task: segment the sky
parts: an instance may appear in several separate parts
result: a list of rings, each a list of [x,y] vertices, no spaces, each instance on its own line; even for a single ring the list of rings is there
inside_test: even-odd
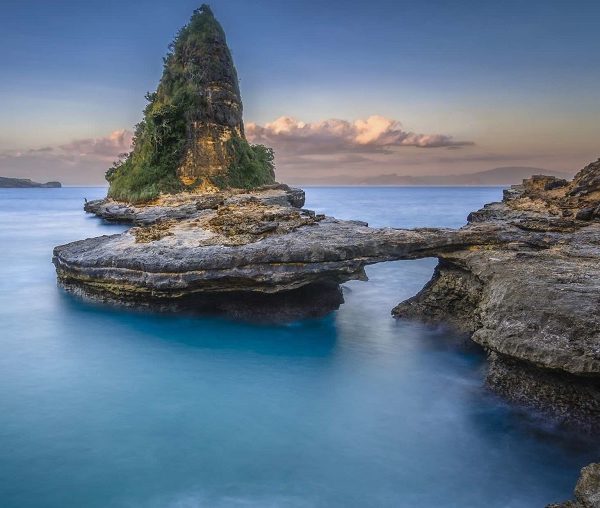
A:
[[[396,173],[400,175],[460,174],[504,166],[532,166],[571,173],[600,156],[600,2],[588,0],[506,0],[415,1],[214,0],[208,3],[225,30],[239,75],[248,138],[275,148],[278,180],[300,182],[335,177],[343,179]],[[145,92],[155,89],[162,71],[162,59],[175,33],[202,2],[183,0],[0,0],[0,50],[3,62],[0,83],[0,175],[46,180],[58,179],[67,184],[102,184],[104,171],[129,145],[134,125],[141,120]]]

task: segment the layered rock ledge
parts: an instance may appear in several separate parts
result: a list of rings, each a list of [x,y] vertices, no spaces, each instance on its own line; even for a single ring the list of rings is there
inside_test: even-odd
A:
[[[415,319],[435,324],[446,324],[466,333],[489,352],[488,385],[496,392],[518,403],[536,407],[551,414],[563,422],[575,423],[590,430],[600,425],[600,226],[600,161],[588,165],[570,182],[550,177],[536,176],[506,190],[503,202],[490,204],[469,216],[469,223],[463,230],[494,225],[501,231],[508,232],[516,228],[523,232],[519,242],[483,243],[466,249],[438,254],[439,262],[432,279],[419,294],[397,306],[392,312],[396,317]]]
[[[87,201],[84,206],[85,211],[111,222],[130,223],[138,225],[148,225],[169,219],[177,220],[195,217],[200,211],[218,208],[222,205],[228,205],[242,202],[250,198],[255,198],[267,204],[289,206],[300,208],[305,204],[305,194],[302,189],[292,188],[284,184],[274,184],[247,191],[232,189],[213,192],[188,192],[162,195],[157,200],[144,204],[133,204],[108,198],[97,200]]]
[[[131,220],[147,225],[132,228],[121,234],[87,239],[54,248],[54,261],[60,282],[66,287],[99,298],[130,302],[173,302],[192,296],[244,293],[247,301],[266,294],[283,294],[311,285],[338,287],[340,283],[353,279],[365,279],[364,265],[390,260],[429,257],[441,252],[464,249],[482,242],[501,242],[518,241],[520,230],[501,231],[486,224],[462,230],[432,229],[403,230],[388,228],[374,229],[359,221],[343,221],[291,206],[288,193],[277,194],[274,201],[272,189],[250,194],[238,194],[214,208],[194,209],[183,219],[179,219],[180,206],[141,210],[136,208],[128,214]]]

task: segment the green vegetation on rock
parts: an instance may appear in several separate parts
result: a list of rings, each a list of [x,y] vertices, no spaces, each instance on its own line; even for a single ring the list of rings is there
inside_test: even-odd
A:
[[[147,94],[148,103],[144,111],[144,118],[136,127],[132,152],[126,154],[107,171],[106,178],[110,184],[108,195],[113,199],[137,203],[154,199],[162,193],[173,193],[194,188],[204,183],[220,187],[251,188],[274,182],[273,150],[261,145],[250,145],[245,138],[242,119],[242,107],[237,76],[223,30],[207,5],[195,11],[189,23],[178,32],[164,60],[164,71],[156,92]]]
[[[212,179],[212,183],[221,189],[226,188],[237,188],[250,189],[273,183],[275,181],[273,160],[274,156],[273,150],[263,145],[251,145],[244,139],[240,137],[234,137],[228,141],[227,146],[228,151],[232,154],[232,159],[227,172],[224,176],[219,176]]]

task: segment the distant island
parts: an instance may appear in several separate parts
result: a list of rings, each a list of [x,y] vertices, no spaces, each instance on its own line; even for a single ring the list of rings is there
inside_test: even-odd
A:
[[[532,167],[500,167],[478,172],[444,175],[426,175],[418,176],[391,174],[385,174],[367,177],[355,177],[348,175],[337,175],[325,177],[298,180],[291,179],[292,184],[317,185],[360,185],[383,186],[506,186],[518,183],[534,175],[542,175],[553,176],[557,178],[570,179],[573,175],[567,172],[550,171],[542,168]]]
[[[35,182],[29,179],[14,178],[4,177],[0,177],[0,188],[61,188],[62,184],[57,181],[52,181],[44,183]]]

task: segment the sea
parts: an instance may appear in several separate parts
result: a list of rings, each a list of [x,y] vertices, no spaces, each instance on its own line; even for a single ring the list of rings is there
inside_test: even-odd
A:
[[[393,319],[389,313],[396,304],[418,292],[430,278],[436,259],[390,262],[367,267],[368,280],[345,283],[343,306],[323,318],[269,325],[235,321],[222,317],[151,313],[85,302],[57,287],[51,258],[53,246],[79,239],[122,232],[126,227],[107,223],[82,211],[84,199],[104,197],[106,188],[67,188],[55,189],[0,189],[0,506],[4,508],[127,507],[382,507],[533,508],[570,498],[581,466],[598,459],[599,443],[559,429],[542,416],[506,403],[485,388],[485,355],[477,349],[461,347],[451,331]],[[363,220],[374,226],[410,227],[431,226],[459,227],[469,212],[502,197],[502,188],[307,187],[307,207],[339,218]]]

